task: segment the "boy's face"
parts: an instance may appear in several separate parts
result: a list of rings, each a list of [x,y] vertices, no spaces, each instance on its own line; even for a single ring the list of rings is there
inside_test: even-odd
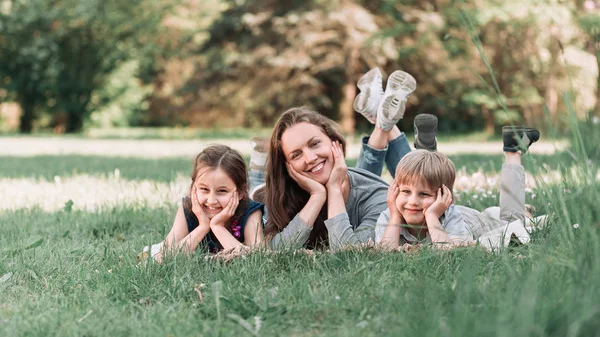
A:
[[[434,189],[427,185],[424,181],[419,180],[413,182],[410,184],[399,184],[399,194],[396,200],[396,206],[407,224],[413,225],[426,226],[424,212],[435,202],[437,194],[437,189]]]

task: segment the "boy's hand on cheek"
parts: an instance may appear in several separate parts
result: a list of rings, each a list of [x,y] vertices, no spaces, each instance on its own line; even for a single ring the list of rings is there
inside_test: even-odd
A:
[[[440,218],[452,203],[452,195],[450,190],[444,184],[439,190],[438,188],[436,199],[428,208],[424,210],[425,217],[432,216],[436,218]]]
[[[396,206],[396,201],[400,192],[399,186],[393,183],[388,187],[387,202],[388,208],[390,211],[390,222],[397,222],[398,225],[403,222],[402,216],[400,212]]]

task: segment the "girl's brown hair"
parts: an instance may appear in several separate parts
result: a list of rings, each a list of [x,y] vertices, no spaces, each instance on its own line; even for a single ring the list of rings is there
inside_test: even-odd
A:
[[[299,123],[308,123],[318,127],[333,141],[339,141],[345,155],[346,149],[346,143],[335,122],[315,111],[305,107],[296,107],[285,111],[280,117],[275,126],[271,137],[268,154],[267,166],[265,203],[269,214],[265,230],[266,238],[271,238],[283,230],[294,217],[307,203],[310,196],[308,192],[304,190],[290,177],[286,167],[286,159],[282,149],[281,137],[285,131]],[[307,244],[310,249],[326,239],[324,221],[327,215],[327,210],[325,205],[315,223]]]
[[[195,182],[201,172],[205,172],[211,170],[221,169],[232,179],[240,196],[242,197],[234,215],[232,220],[237,220],[242,216],[244,211],[248,208],[249,202],[249,197],[247,192],[248,186],[248,179],[246,163],[240,153],[226,145],[218,144],[214,144],[207,147],[196,156],[191,175],[191,183],[187,197],[191,197]],[[191,198],[187,198],[183,206],[191,213],[192,207],[191,202]]]

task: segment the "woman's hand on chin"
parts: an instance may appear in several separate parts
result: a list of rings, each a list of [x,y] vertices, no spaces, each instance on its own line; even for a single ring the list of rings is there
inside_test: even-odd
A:
[[[332,152],[334,163],[332,171],[326,186],[328,191],[336,190],[337,191],[343,191],[343,185],[347,178],[347,173],[348,169],[345,161],[342,148],[339,142],[336,141],[332,143]]]
[[[286,166],[289,174],[292,179],[304,190],[308,192],[309,194],[314,195],[324,195],[325,197],[327,191],[325,187],[320,183],[312,179],[301,174],[294,169],[290,164],[286,162]]]

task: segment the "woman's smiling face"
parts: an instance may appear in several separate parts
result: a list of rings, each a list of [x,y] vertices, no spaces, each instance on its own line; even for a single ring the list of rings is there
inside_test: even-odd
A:
[[[298,173],[325,185],[328,181],[332,171],[333,166],[332,141],[319,127],[309,123],[303,122],[294,125],[281,134],[281,147],[286,160],[292,167]]]

